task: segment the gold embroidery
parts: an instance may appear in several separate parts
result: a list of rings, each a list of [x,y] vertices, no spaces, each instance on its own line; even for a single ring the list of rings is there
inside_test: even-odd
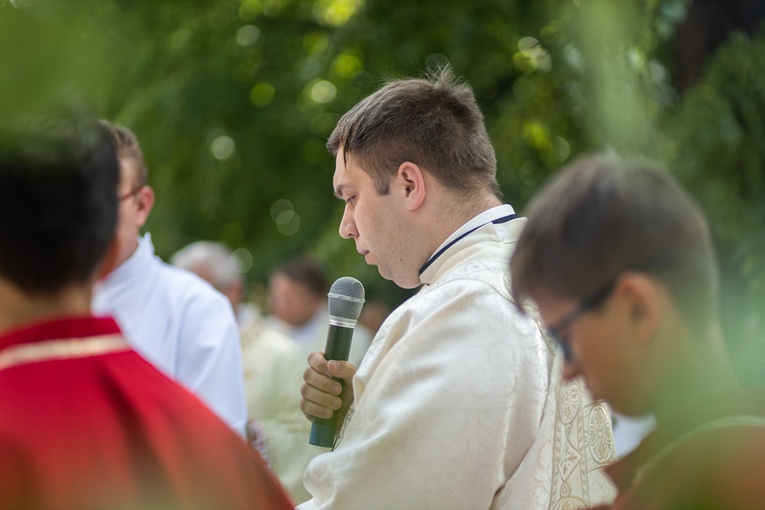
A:
[[[118,334],[79,338],[52,340],[12,346],[0,351],[0,370],[23,364],[59,359],[67,359],[91,356],[129,349],[128,345],[124,338]]]

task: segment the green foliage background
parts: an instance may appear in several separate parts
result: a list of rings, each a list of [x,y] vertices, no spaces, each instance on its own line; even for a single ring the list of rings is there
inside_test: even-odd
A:
[[[148,224],[158,253],[165,258],[189,242],[200,239],[220,240],[253,259],[247,275],[254,287],[264,282],[272,267],[291,255],[308,253],[328,264],[331,277],[352,273],[364,282],[369,296],[395,304],[407,295],[379,277],[336,232],[342,206],[331,194],[333,164],[323,145],[339,116],[388,78],[415,76],[448,61],[474,87],[497,151],[500,183],[509,202],[520,209],[543,180],[575,155],[594,150],[637,152],[665,162],[701,203],[710,216],[718,243],[724,278],[724,318],[732,350],[745,383],[763,382],[762,312],[765,301],[765,179],[765,38],[735,34],[710,58],[703,81],[681,96],[673,86],[672,35],[689,7],[685,0],[547,0],[405,1],[397,0],[202,0],[128,1],[0,0],[0,116],[17,116],[66,104],[132,127],[142,143],[158,202]]]

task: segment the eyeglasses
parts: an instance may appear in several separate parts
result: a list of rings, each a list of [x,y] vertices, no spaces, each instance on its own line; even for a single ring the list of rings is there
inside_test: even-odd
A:
[[[618,276],[602,287],[580,301],[576,307],[553,326],[547,328],[548,333],[561,348],[566,362],[573,362],[573,354],[568,341],[562,336],[562,332],[569,328],[580,318],[587,313],[600,305],[610,296],[614,289]]]
[[[118,201],[120,202],[126,199],[136,195],[144,186],[145,185],[139,185],[122,195],[118,196]]]

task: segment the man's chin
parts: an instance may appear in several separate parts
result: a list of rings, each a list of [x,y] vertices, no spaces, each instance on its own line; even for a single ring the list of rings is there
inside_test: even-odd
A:
[[[368,257],[369,253],[365,254],[365,260],[368,265],[376,266],[381,277],[387,280],[392,281],[398,286],[404,289],[414,289],[421,285],[419,278],[416,274],[410,278],[397,277],[391,274],[376,262],[369,259]]]
[[[399,286],[401,286],[401,285],[396,279],[393,275],[390,274],[377,264],[373,263],[372,263],[368,265],[373,265],[377,267],[378,272],[382,278],[383,278],[389,281],[393,281],[395,283]]]
[[[385,279],[392,281],[399,287],[403,289],[413,289],[419,287],[421,283],[418,278],[413,278],[409,279],[392,277],[393,276],[387,276],[380,273]]]

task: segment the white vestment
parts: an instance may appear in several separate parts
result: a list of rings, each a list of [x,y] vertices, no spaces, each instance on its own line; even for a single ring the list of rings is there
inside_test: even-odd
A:
[[[238,326],[230,302],[206,282],[192,273],[167,264],[155,256],[150,234],[146,234],[133,254],[95,286],[92,307],[94,314],[113,316],[131,345],[159,369],[194,393],[239,434],[244,434],[246,416]]]
[[[317,456],[307,468],[304,483],[314,498],[300,506],[300,510],[315,509],[506,509],[535,510],[606,501],[614,495],[613,489],[598,471],[599,465],[613,459],[613,441],[606,406],[589,402],[580,382],[561,387],[559,361],[555,362],[554,347],[542,334],[537,317],[521,314],[510,300],[509,255],[526,220],[518,218],[506,221],[514,212],[507,204],[480,214],[448,238],[421,274],[422,290],[399,307],[383,323],[354,378],[354,403],[334,451]]]
[[[306,358],[296,344],[290,338],[267,326],[258,311],[252,309],[245,324],[240,322],[241,329],[245,392],[248,414],[256,420],[257,425],[264,434],[265,451],[267,459],[274,472],[289,493],[294,504],[311,498],[303,485],[303,474],[311,459],[328,450],[308,444],[312,423],[306,419],[299,407],[301,397],[300,390],[303,383],[302,375],[306,367]]]

